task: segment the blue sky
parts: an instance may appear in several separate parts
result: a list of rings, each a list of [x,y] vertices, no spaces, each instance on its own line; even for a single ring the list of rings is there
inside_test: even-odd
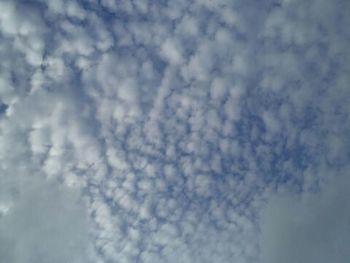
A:
[[[0,241],[5,244],[0,251],[0,261],[20,263],[48,262],[141,263],[174,262],[259,263],[326,262],[345,263],[349,256],[344,245],[349,242],[349,234],[348,194],[350,154],[349,23],[350,2],[343,0],[247,0],[145,1],[98,0],[44,1],[0,0]]]

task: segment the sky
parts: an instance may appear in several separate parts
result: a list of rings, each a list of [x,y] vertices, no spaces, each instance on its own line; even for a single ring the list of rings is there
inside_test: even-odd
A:
[[[329,263],[347,263],[350,256],[347,246],[350,242],[350,58],[350,1],[343,0],[96,0],[0,0],[0,262],[27,263],[178,263]]]

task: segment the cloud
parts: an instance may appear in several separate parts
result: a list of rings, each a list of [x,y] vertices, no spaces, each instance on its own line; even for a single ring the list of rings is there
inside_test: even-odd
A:
[[[270,199],[262,214],[260,243],[262,252],[262,262],[271,263],[284,262],[288,263],[299,262],[316,262],[323,263],[330,262],[343,263],[348,262],[350,255],[348,248],[350,232],[349,224],[350,220],[349,204],[350,196],[349,191],[350,181],[347,173],[342,177],[338,177],[324,185],[319,192],[311,194],[306,194],[302,196],[297,196],[290,194],[274,194]]]
[[[96,255],[93,262],[177,262],[229,262],[257,263],[258,250],[259,211],[268,193],[285,189],[299,193],[313,191],[326,179],[349,162],[349,104],[348,6],[345,0],[269,1],[184,0],[164,1],[64,0],[50,1],[34,0],[30,1],[2,1],[0,19],[0,56],[1,60],[0,81],[0,167],[5,170],[15,169],[20,174],[35,174],[80,190],[87,203],[89,237]],[[1,204],[0,214],[8,214],[9,207]]]
[[[56,182],[35,176],[24,174],[19,175],[11,174],[2,171],[0,176],[1,180],[0,191],[0,240],[1,244],[0,253],[0,262],[30,263],[39,262],[74,262],[78,263],[83,262],[87,262],[87,258],[89,242],[86,210],[82,201],[74,190],[66,187]]]

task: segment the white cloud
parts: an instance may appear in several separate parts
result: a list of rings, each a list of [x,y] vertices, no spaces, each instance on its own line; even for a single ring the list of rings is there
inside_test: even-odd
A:
[[[162,45],[161,50],[161,54],[168,60],[170,64],[177,65],[183,63],[183,57],[181,49],[181,46],[177,42],[172,39],[167,39]]]
[[[87,201],[90,238],[97,255],[93,262],[229,262],[256,263],[257,249],[257,212],[267,192],[284,188],[310,192],[329,175],[349,162],[349,93],[348,16],[345,1],[255,1],[184,1],[116,1],[112,0],[66,1],[34,1],[1,1],[0,6],[0,56],[1,60],[0,83],[0,168],[16,169],[21,174],[35,170],[44,178],[48,177],[81,190]],[[9,215],[14,203],[10,200],[0,204],[0,216]],[[7,243],[6,251],[13,249],[14,245]]]

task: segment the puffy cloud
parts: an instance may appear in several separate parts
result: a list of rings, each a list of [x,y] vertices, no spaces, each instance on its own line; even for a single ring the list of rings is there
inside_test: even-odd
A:
[[[110,0],[42,1],[1,1],[0,28],[0,54],[2,65],[0,72],[0,166],[4,169],[17,169],[21,175],[29,170],[79,189],[87,202],[89,237],[96,253],[93,262],[186,262],[256,262],[258,255],[258,213],[268,193],[285,189],[298,193],[313,191],[327,178],[349,162],[349,79],[347,14],[348,4],[341,0],[331,1],[224,1],[116,1]],[[0,214],[8,213],[8,206],[1,205]]]

